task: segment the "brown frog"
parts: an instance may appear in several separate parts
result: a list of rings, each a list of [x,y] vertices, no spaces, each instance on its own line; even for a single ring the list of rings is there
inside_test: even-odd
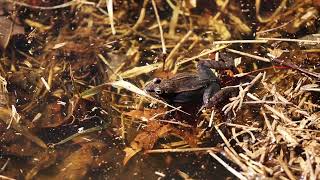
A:
[[[169,79],[164,79],[156,78],[151,82],[148,83],[145,88],[145,91],[150,94],[160,98],[173,105],[181,104],[189,106],[195,106],[202,103],[202,108],[210,108],[214,106],[222,101],[224,96],[231,89],[225,89],[221,90],[220,81],[211,70],[210,68],[217,69],[217,70],[230,69],[236,71],[236,69],[233,63],[233,59],[228,58],[224,53],[219,57],[226,61],[202,60],[198,61],[197,69],[197,73],[194,74],[190,73],[180,73]]]

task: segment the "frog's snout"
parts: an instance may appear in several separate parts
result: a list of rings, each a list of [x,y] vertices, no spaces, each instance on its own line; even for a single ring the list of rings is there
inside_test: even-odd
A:
[[[146,83],[145,88],[144,86],[144,91],[148,92],[149,93],[154,92],[154,87],[155,89],[153,81]]]

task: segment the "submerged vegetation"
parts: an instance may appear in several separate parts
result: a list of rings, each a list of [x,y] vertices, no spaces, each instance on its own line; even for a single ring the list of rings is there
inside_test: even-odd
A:
[[[0,179],[106,179],[151,179],[162,178],[205,179],[235,177],[242,179],[269,178],[284,179],[320,179],[320,93],[319,79],[320,26],[319,16],[320,2],[316,0],[254,0],[125,0],[121,1],[105,0],[64,0],[52,1],[30,0],[1,0],[0,8]],[[194,103],[172,104],[173,97],[160,98],[143,90],[155,78],[171,79],[181,73],[197,73],[197,63],[202,60],[223,60],[222,55],[233,60],[236,71],[224,70],[215,71],[222,89],[232,89],[231,93],[221,95],[222,101],[213,107],[199,109],[202,105],[202,99]],[[184,86],[183,92],[192,91]],[[191,112],[189,107],[195,107]]]

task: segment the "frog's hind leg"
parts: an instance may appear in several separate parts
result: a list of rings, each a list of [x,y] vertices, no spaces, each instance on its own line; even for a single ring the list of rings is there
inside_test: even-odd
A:
[[[237,73],[238,71],[235,66],[233,61],[229,62],[231,61],[224,62],[224,61],[205,60],[200,60],[198,63],[198,67],[202,67],[206,66],[206,67],[218,70],[232,70],[232,71]]]
[[[235,66],[234,61],[234,59],[226,54],[227,53],[220,53],[220,57],[219,61],[212,60],[208,59],[200,60],[198,63],[198,69],[199,67],[203,68],[204,66],[210,68],[212,68],[218,70],[231,70],[235,73],[238,73],[238,71]]]
[[[221,88],[219,84],[217,83],[212,83],[204,90],[203,97],[203,105],[205,105],[209,103],[211,97],[215,96],[213,95],[220,91]]]
[[[203,105],[206,108],[211,108],[216,106],[220,104],[225,100],[226,100],[227,97],[231,97],[230,96],[233,92],[237,91],[238,88],[236,87],[226,87],[228,88],[224,88],[218,91],[209,98],[208,102]]]

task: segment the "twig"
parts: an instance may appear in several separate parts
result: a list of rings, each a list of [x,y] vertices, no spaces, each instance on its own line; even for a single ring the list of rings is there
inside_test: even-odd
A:
[[[139,27],[143,20],[145,16],[146,10],[146,6],[148,2],[148,0],[144,0],[143,3],[143,5],[141,9],[139,17],[135,24],[132,28],[133,31],[136,30],[137,30],[138,26]],[[130,32],[133,32],[131,31],[126,35],[130,34]]]
[[[314,40],[300,39],[296,39],[280,38],[258,38],[258,40],[262,40],[273,41],[281,41],[292,42],[303,43],[307,43],[320,44],[320,40]]]
[[[172,62],[169,60],[171,60],[173,56],[184,42],[190,37],[190,34],[191,36],[193,32],[192,31],[188,31],[188,32],[175,46],[171,51],[167,57],[166,58],[164,62],[166,62],[166,67],[169,63],[169,67],[170,66],[169,62]]]
[[[82,135],[94,132],[103,130],[103,129],[107,128],[107,124],[104,124],[104,125],[96,127],[90,128],[74,134],[64,139],[57,143],[51,144],[50,143],[49,147],[53,148],[58,145],[60,145],[72,140],[73,139],[79,136],[83,136]]]
[[[270,62],[270,59],[262,57],[255,55],[254,55],[247,53],[239,51],[232,49],[227,48],[227,51],[237,54],[244,56],[245,56],[255,59],[266,62]]]
[[[245,178],[242,174],[238,172],[226,163],[213,152],[210,150],[207,152],[222,165],[229,171],[238,178],[242,180],[246,180],[248,178]]]
[[[79,0],[75,0],[64,3],[59,5],[48,7],[40,6],[30,5],[26,3],[13,0],[4,0],[7,2],[13,3],[18,5],[30,8],[36,9],[47,10],[51,10],[65,8],[71,6],[75,4],[79,4],[81,3],[83,4],[95,6],[96,4],[93,2],[83,1]]]
[[[199,55],[189,58],[183,60],[177,63],[177,66],[179,66],[188,62],[199,58],[203,56],[208,55],[215,52],[219,51],[227,47],[229,45],[224,45],[217,47],[207,51],[199,54]]]
[[[194,127],[188,124],[176,121],[164,120],[158,120],[156,121],[164,122],[172,124],[180,125],[180,126],[189,128]],[[175,111],[175,109],[171,110],[174,111]]]
[[[266,43],[269,41],[267,40],[259,39],[257,40],[235,40],[219,41],[215,41],[214,40],[213,45],[228,44],[244,43]]]
[[[17,179],[12,178],[2,175],[0,175],[0,179],[5,180],[15,180]]]
[[[156,4],[154,0],[151,0],[155,14],[159,28],[161,40],[162,46],[162,53],[165,54],[167,53],[165,42],[163,34],[163,30],[161,24],[160,18],[157,10]]]
[[[320,73],[311,72],[307,70],[301,68],[294,64],[287,62],[286,62],[283,60],[277,58],[273,58],[272,61],[278,63],[282,65],[284,65],[296,70],[306,74],[317,78],[320,79]]]
[[[116,32],[114,25],[113,14],[113,0],[106,0],[107,2],[107,8],[109,16],[110,23],[112,32],[113,36],[114,34],[115,36]]]
[[[220,148],[212,147],[205,147],[203,148],[192,148],[176,149],[161,149],[147,150],[146,152],[147,154],[156,153],[165,153],[172,152],[170,153],[185,152],[190,152],[207,151],[209,150],[215,152],[220,152],[221,150]]]
[[[297,179],[292,173],[288,167],[285,162],[283,162],[282,158],[279,157],[278,160],[279,163],[282,168],[290,179],[290,180],[294,180]]]
[[[0,172],[3,172],[6,168],[10,160],[10,159],[9,157],[0,169]]]

